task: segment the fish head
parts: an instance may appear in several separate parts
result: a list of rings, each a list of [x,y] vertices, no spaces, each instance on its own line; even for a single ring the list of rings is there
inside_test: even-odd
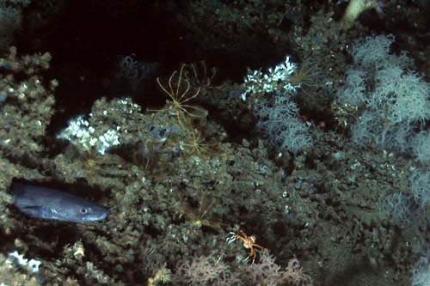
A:
[[[101,206],[94,203],[89,202],[75,199],[76,200],[65,200],[61,203],[52,203],[39,208],[37,216],[32,216],[47,219],[62,221],[80,223],[90,223],[104,220],[108,217],[109,211],[105,208]]]
[[[87,223],[100,221],[104,220],[108,217],[109,211],[105,208],[101,206],[95,204],[89,203],[87,204],[82,203],[70,206],[63,213],[63,219],[59,217],[59,220],[72,221],[80,223]],[[61,216],[61,214],[56,214],[59,215]]]

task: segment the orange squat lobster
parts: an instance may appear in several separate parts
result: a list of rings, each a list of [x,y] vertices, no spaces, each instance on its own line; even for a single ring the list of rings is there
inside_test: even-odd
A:
[[[256,258],[257,252],[261,250],[266,249],[260,245],[256,243],[256,239],[255,235],[248,236],[244,231],[240,230],[239,231],[238,233],[229,233],[229,235],[227,238],[227,243],[229,244],[237,240],[240,240],[245,248],[250,250],[250,255],[248,256],[252,258],[252,263],[254,263]]]

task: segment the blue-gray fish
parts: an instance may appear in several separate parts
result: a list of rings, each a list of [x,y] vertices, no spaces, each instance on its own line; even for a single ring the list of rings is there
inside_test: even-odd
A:
[[[101,206],[71,194],[66,193],[55,189],[34,185],[30,183],[22,183],[14,182],[11,188],[14,198],[14,204],[18,209],[29,217],[52,220],[80,223],[87,223],[99,221],[106,219],[109,213],[107,209]]]

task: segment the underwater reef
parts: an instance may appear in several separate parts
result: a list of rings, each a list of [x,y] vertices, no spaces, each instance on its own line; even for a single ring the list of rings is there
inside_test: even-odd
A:
[[[0,242],[0,285],[277,285],[284,286],[430,285],[430,66],[429,1],[388,1],[366,0],[334,1],[289,0],[179,1],[64,1],[0,0]]]

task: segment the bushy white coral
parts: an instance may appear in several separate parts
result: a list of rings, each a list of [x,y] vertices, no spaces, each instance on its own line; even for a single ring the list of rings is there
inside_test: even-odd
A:
[[[352,52],[354,64],[347,73],[345,86],[337,93],[337,101],[341,104],[347,104],[363,111],[352,128],[353,140],[357,143],[364,145],[376,145],[381,148],[401,152],[410,151],[411,140],[430,118],[430,84],[424,80],[422,76],[412,71],[413,61],[404,52],[399,55],[390,52],[390,48],[395,39],[392,35],[381,35],[369,37],[355,43]],[[420,143],[426,138],[420,136],[420,140],[412,140],[418,148],[413,147],[419,160],[426,160],[430,156],[425,152],[429,149]]]
[[[292,83],[291,78],[297,68],[296,64],[290,61],[290,58],[287,56],[284,62],[277,65],[273,68],[269,68],[266,73],[261,72],[263,71],[257,70],[249,71],[245,78],[244,83],[245,90],[242,95],[242,99],[246,100],[247,95],[252,94],[267,93],[280,92],[295,93],[300,86],[296,84]]]
[[[430,266],[428,257],[421,257],[416,263],[412,272],[411,286],[430,286]]]
[[[13,264],[26,270],[31,273],[38,273],[41,265],[41,261],[34,259],[27,259],[21,254],[17,251],[15,251],[8,254],[8,259],[5,261],[8,263]]]
[[[262,102],[255,104],[254,108],[259,120],[257,126],[267,138],[268,142],[282,152],[286,150],[296,154],[308,149],[312,146],[312,140],[309,127],[306,123],[299,119],[299,108],[289,95],[282,94],[276,94],[272,104],[265,104]]]
[[[91,126],[88,120],[86,120],[83,116],[79,116],[69,121],[69,126],[60,133],[56,138],[68,140],[73,144],[78,145],[84,149],[88,151],[94,148],[99,154],[104,155],[109,148],[120,145],[120,137],[119,132],[120,128],[119,126],[114,129],[110,129],[105,132],[101,134],[96,134],[95,135],[96,131],[95,127]]]
[[[412,147],[413,151],[417,158],[421,163],[430,163],[430,131],[421,131],[412,141]]]

